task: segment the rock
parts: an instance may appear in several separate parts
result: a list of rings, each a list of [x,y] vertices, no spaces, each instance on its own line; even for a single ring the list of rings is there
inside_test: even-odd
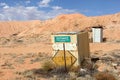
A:
[[[115,63],[112,63],[112,66],[117,66],[119,64]]]
[[[82,69],[81,67],[79,74],[79,76],[84,76],[88,73],[86,69]]]
[[[111,71],[115,68],[111,66],[104,63],[98,63],[100,64],[96,64],[98,65],[98,69],[97,70],[101,72],[107,71]]]

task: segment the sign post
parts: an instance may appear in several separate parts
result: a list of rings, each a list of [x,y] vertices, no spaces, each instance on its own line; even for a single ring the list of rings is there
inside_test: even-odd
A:
[[[75,56],[72,55],[70,51],[66,50],[67,47],[68,49],[68,45],[65,44],[70,44],[71,40],[71,36],[54,36],[54,42],[59,44],[63,44],[59,46],[61,47],[58,47],[57,51],[53,57],[54,58],[52,58],[54,62],[58,65],[62,67],[64,67],[66,73],[67,71],[68,73],[68,68],[70,68],[76,61],[77,60]],[[58,48],[63,48],[61,49]]]
[[[65,43],[63,43],[64,54],[64,58],[65,70],[67,72],[66,60],[66,56],[65,49]]]

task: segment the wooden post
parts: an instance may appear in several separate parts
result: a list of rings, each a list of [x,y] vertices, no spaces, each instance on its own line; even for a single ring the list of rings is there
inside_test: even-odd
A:
[[[65,68],[65,72],[67,72],[66,60],[66,56],[65,49],[65,43],[63,43],[64,55],[64,60]]]

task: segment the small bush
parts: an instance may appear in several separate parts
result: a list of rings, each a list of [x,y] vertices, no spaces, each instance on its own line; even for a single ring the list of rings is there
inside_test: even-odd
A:
[[[60,67],[57,66],[53,71],[54,73],[61,74],[68,73],[69,70],[68,67],[66,69],[65,66],[58,66]]]
[[[80,70],[80,66],[73,66],[70,68],[70,72],[79,72]]]
[[[94,75],[96,76],[93,76],[97,79],[95,80],[116,80],[114,76],[111,74],[107,72],[100,72]]]
[[[48,72],[49,71],[53,70],[55,66],[52,61],[45,61],[42,66],[43,70]]]

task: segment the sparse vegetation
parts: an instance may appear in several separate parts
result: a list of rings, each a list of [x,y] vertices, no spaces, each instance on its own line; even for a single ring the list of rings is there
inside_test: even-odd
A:
[[[118,60],[116,60],[118,63],[116,63],[117,65],[115,66],[117,71],[119,72],[117,69],[118,69],[118,66],[119,66],[119,57],[120,56],[119,53],[120,53],[120,50],[113,50],[114,51],[108,52],[109,54],[106,53],[105,55],[101,56],[102,58],[101,59],[102,59],[102,61],[99,61],[95,63],[100,64],[102,63],[106,64],[106,66],[104,66],[104,67],[109,67],[109,68],[107,68],[107,72],[103,71],[103,72],[99,72],[98,70],[96,73],[95,70],[97,70],[98,67],[99,67],[99,65],[97,65],[97,68],[91,64],[91,61],[89,59],[87,59],[88,61],[85,61],[83,62],[84,64],[82,64],[83,67],[71,67],[70,70],[68,72],[65,72],[65,67],[56,67],[55,64],[53,63],[53,61],[50,60],[50,57],[47,56],[47,55],[44,55],[48,53],[39,52],[37,55],[36,53],[32,53],[32,52],[31,53],[26,53],[26,54],[19,54],[19,55],[15,53],[12,53],[10,54],[10,53],[4,53],[4,56],[7,56],[8,57],[8,56],[13,59],[14,58],[14,60],[13,60],[15,63],[18,63],[19,65],[23,65],[23,63],[22,64],[20,64],[21,62],[26,62],[26,59],[29,59],[30,62],[28,63],[31,64],[31,65],[35,63],[42,63],[42,65],[41,68],[37,68],[37,69],[29,69],[29,70],[24,69],[23,71],[20,71],[20,70],[16,71],[15,75],[18,75],[15,77],[16,80],[38,80],[42,78],[44,78],[48,80],[119,80],[118,73],[114,72],[114,69],[112,69],[112,68],[114,68],[113,66],[109,66],[112,65],[110,63],[108,64],[109,59],[111,61],[111,59],[108,58],[111,57],[112,55],[113,59],[115,58],[115,59],[118,59]],[[2,69],[11,69],[12,70],[13,69],[13,70],[17,70],[15,69],[16,67],[15,64],[13,64],[13,62],[7,62],[7,63],[4,63],[1,65],[0,66]],[[99,53],[105,53],[103,51],[98,51],[96,52],[97,54],[94,54],[94,56],[99,54]],[[0,75],[4,75],[4,72],[0,72]],[[108,56],[107,58],[103,58],[106,57],[107,55],[110,55],[110,56]],[[8,68],[12,66],[14,67],[14,69],[13,68]],[[110,72],[111,71],[111,69],[113,70],[113,72]],[[32,60],[32,64],[31,64],[31,60]],[[3,54],[0,55],[3,56]],[[83,71],[80,70],[83,69]],[[100,65],[101,66],[103,67],[102,65]],[[11,63],[11,64],[8,63]],[[46,59],[46,58],[48,58]],[[41,60],[41,59],[43,59]],[[108,59],[106,60],[106,59]],[[16,60],[18,60],[16,61]],[[91,70],[93,70],[91,71]],[[92,75],[91,74],[92,73]],[[16,55],[15,54],[16,54]],[[2,57],[3,58],[3,57]],[[30,58],[30,59],[29,58]],[[115,61],[115,60],[114,60]],[[12,64],[12,65],[11,64]],[[92,72],[93,71],[93,72]],[[94,73],[95,72],[95,73]]]
[[[52,61],[47,61],[49,60],[43,62],[42,69],[47,72],[52,70],[56,67],[55,66]]]
[[[111,74],[107,72],[100,72],[94,75],[96,76],[93,76],[97,79],[95,80],[116,80],[114,76]]]
[[[78,72],[80,70],[80,66],[74,66],[70,68],[70,72]]]

